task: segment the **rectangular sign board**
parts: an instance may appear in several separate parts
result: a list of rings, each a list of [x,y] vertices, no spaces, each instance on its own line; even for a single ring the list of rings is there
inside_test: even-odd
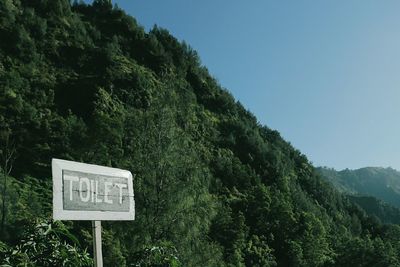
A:
[[[114,168],[57,159],[52,159],[53,189],[53,220],[134,220],[135,214],[135,207],[132,178],[132,174],[128,171]]]

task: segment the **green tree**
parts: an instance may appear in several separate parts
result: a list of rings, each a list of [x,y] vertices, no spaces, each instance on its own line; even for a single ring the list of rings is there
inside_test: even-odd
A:
[[[68,229],[60,222],[53,223],[44,221],[38,221],[36,225],[30,226],[21,242],[13,247],[2,249],[0,256],[0,263],[3,266],[73,266],[92,266],[93,262],[86,251],[79,248],[77,239],[69,233]]]

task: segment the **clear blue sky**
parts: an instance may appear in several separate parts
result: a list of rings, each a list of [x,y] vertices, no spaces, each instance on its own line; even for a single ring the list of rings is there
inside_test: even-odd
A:
[[[148,30],[155,24],[167,29],[180,40],[184,40],[197,50],[204,64],[223,87],[227,88],[243,105],[256,115],[260,122],[281,132],[282,136],[305,154],[316,165],[330,166],[338,169],[371,166],[390,166],[400,170],[400,1],[364,1],[359,0],[317,1],[301,1],[255,0],[249,1],[197,0],[120,0],[114,2],[133,16]]]

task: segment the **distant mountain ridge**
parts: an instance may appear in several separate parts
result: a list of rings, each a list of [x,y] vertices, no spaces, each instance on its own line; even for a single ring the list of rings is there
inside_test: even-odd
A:
[[[368,214],[377,216],[382,222],[400,224],[400,172],[392,168],[372,167],[367,167],[355,170],[345,169],[341,171],[337,171],[331,168],[324,167],[320,167],[316,169],[324,178],[335,186],[338,190],[347,195],[350,200],[363,208]]]
[[[400,172],[392,168],[372,167],[367,167],[354,170],[346,169],[341,171],[337,171],[333,169],[320,167],[316,169],[340,191],[350,194],[356,194],[374,196],[400,209]]]

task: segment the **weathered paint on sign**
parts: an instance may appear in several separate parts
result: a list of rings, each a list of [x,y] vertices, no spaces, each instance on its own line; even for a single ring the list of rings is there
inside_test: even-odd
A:
[[[107,167],[62,160],[53,159],[52,163],[53,179],[53,215],[54,219],[63,220],[134,220],[134,204],[132,182],[132,174],[128,171]]]
[[[116,211],[129,211],[129,201],[128,182],[126,177],[117,177],[94,174],[68,170],[63,170],[63,204],[65,210],[83,210]]]

